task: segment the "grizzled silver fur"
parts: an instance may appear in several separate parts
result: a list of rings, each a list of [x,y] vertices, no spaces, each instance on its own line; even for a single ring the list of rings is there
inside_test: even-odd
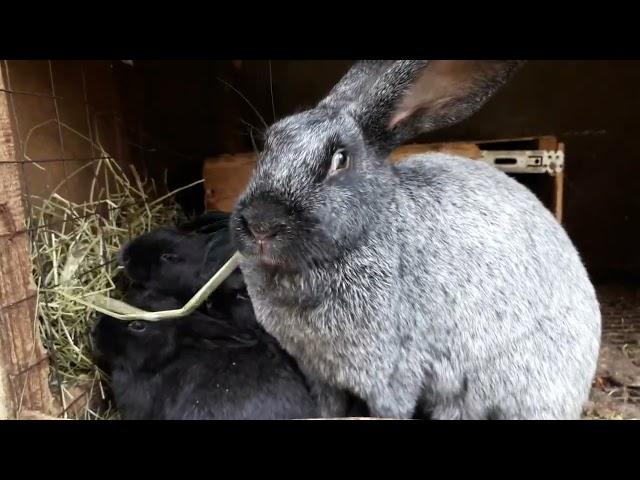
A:
[[[594,376],[600,341],[600,311],[593,287],[578,254],[563,228],[528,189],[489,165],[444,154],[420,155],[393,166],[385,158],[391,148],[417,132],[455,122],[475,112],[506,79],[515,64],[496,62],[458,93],[447,92],[446,99],[429,99],[396,126],[389,123],[413,83],[430,80],[427,61],[360,62],[316,109],[283,119],[269,129],[266,146],[253,176],[231,219],[235,240],[244,257],[242,268],[259,322],[296,358],[313,383],[326,417],[344,414],[343,390],[363,397],[375,417],[410,418],[417,409],[437,419],[578,419]],[[246,225],[279,227],[265,250],[259,251]],[[328,165],[335,148],[347,149],[352,164],[338,175],[327,176]]]

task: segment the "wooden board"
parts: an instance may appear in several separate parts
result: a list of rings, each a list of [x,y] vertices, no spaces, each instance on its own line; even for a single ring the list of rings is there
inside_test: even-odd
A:
[[[39,335],[36,314],[36,288],[33,281],[29,238],[25,230],[25,214],[22,195],[22,171],[16,162],[15,147],[12,131],[7,93],[0,91],[0,418],[15,418],[21,409],[50,414],[53,408],[53,400],[49,387],[49,361]],[[0,72],[0,88],[4,88],[4,80]]]
[[[246,154],[229,155],[225,155],[209,159],[204,163],[203,177],[205,180],[205,205],[208,210],[216,210],[228,212],[232,210],[237,198],[246,186],[255,166],[256,155],[252,153],[244,153]]]

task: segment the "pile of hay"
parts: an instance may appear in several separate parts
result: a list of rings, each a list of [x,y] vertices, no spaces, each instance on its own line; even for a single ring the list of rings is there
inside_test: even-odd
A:
[[[132,166],[128,176],[115,160],[106,156],[82,167],[67,177],[66,182],[84,168],[91,168],[95,175],[89,193],[89,200],[83,203],[74,203],[60,195],[64,184],[58,185],[48,198],[31,198],[31,215],[29,228],[32,233],[32,252],[35,279],[38,289],[38,314],[43,342],[51,356],[51,388],[59,396],[61,417],[66,418],[97,419],[115,418],[116,413],[106,400],[105,387],[109,379],[92,363],[88,332],[97,313],[73,299],[99,293],[114,298],[120,298],[118,284],[124,279],[115,260],[118,251],[128,240],[160,225],[172,224],[183,219],[181,210],[175,201],[174,194],[199,183],[197,182],[166,194],[166,184],[159,187],[151,180],[141,178]]]

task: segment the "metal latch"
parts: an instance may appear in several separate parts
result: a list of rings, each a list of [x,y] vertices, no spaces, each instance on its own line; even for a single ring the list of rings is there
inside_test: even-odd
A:
[[[544,173],[552,175],[561,172],[564,168],[564,152],[560,150],[556,151],[542,150],[491,151],[489,150],[481,150],[481,157],[476,160],[488,163],[501,170],[508,173]]]

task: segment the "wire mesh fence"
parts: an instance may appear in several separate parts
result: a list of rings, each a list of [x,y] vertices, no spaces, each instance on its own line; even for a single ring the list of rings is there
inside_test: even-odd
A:
[[[96,313],[69,299],[91,292],[118,296],[119,269],[115,261],[115,254],[126,240],[158,225],[175,221],[181,214],[172,192],[168,192],[166,170],[160,179],[149,173],[164,159],[189,157],[154,142],[137,119],[134,123],[140,128],[131,128],[118,103],[116,82],[109,62],[2,61],[0,95],[4,95],[6,120],[10,127],[11,155],[7,148],[0,164],[0,177],[19,178],[23,215],[0,202],[0,213],[10,219],[0,231],[0,242],[11,242],[20,237],[28,254],[16,265],[15,259],[7,257],[2,261],[19,272],[28,286],[21,298],[5,298],[0,305],[0,324],[12,346],[4,359],[12,396],[10,400],[16,412],[39,410],[54,417],[91,419],[112,418],[114,414],[105,391],[105,375],[91,359],[88,333]],[[41,401],[34,401],[27,387],[34,371],[47,376]],[[103,71],[104,76],[92,92],[87,69]],[[0,282],[10,291],[14,282],[3,267],[0,271]],[[12,337],[17,324],[29,325],[31,335]],[[32,345],[19,345],[21,338]],[[51,403],[44,398],[52,394]]]

